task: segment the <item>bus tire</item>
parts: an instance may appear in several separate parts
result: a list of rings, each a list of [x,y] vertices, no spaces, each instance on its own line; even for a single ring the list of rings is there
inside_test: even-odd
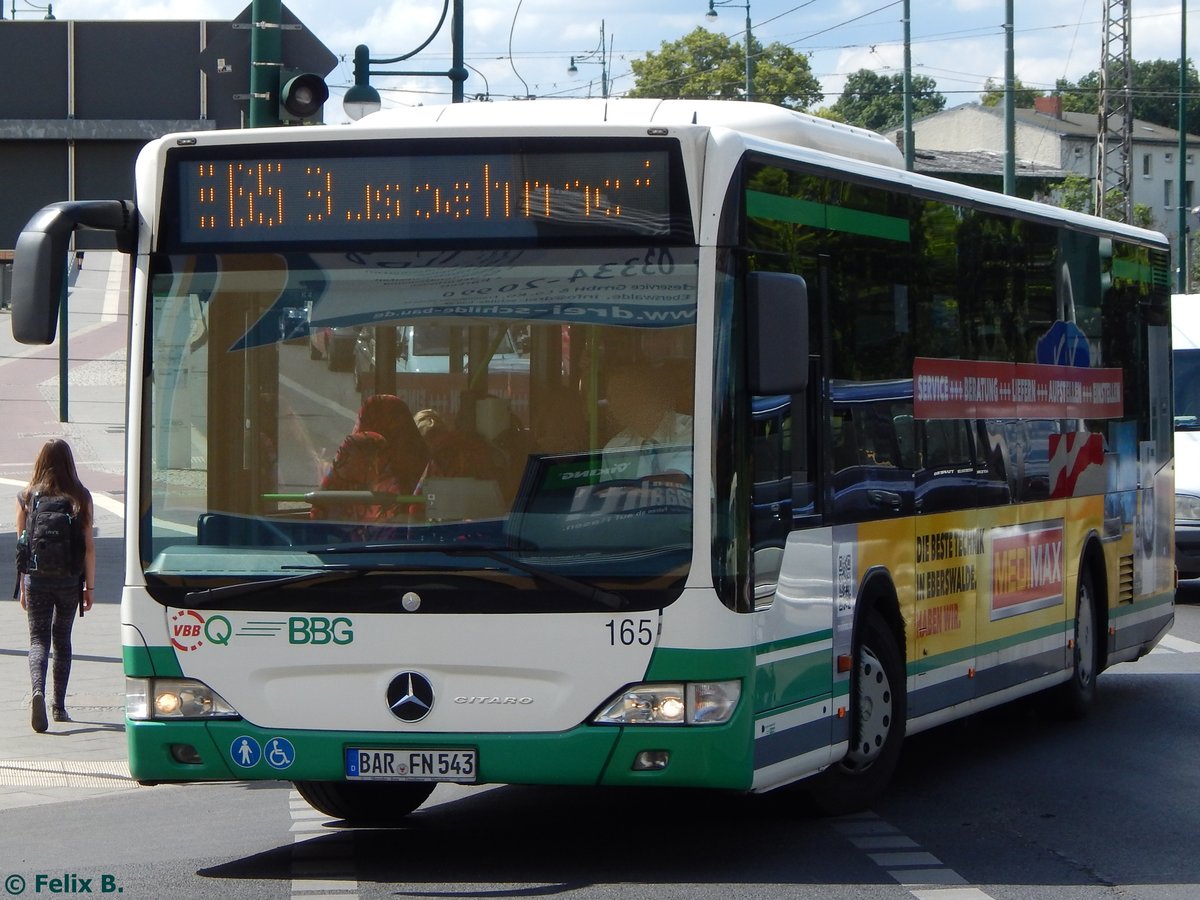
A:
[[[1091,568],[1085,564],[1081,566],[1077,581],[1076,604],[1073,635],[1071,678],[1056,689],[1057,709],[1064,718],[1077,719],[1085,716],[1095,697],[1096,681],[1100,668],[1101,641],[1098,629],[1099,623],[1096,608],[1096,595]]]
[[[293,783],[299,794],[315,809],[331,817],[352,823],[383,825],[397,823],[420,806],[431,794],[436,784],[432,782],[396,783],[356,783],[329,781],[298,781]]]
[[[854,667],[851,678],[851,723],[850,748],[845,756],[805,784],[808,795],[819,811],[827,815],[840,815],[866,808],[880,796],[890,781],[899,761],[906,723],[906,696],[904,660],[895,636],[881,615],[872,608],[864,617],[854,651]]]

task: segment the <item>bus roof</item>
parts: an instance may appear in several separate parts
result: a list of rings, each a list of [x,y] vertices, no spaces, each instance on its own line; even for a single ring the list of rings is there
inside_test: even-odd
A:
[[[727,128],[762,138],[902,169],[905,161],[897,147],[881,135],[867,130],[768,104],[709,100],[611,99],[551,99],[514,103],[478,103],[390,109],[367,116],[357,124],[374,127],[483,126],[510,128],[515,124],[548,126],[612,124],[676,127],[690,125]]]

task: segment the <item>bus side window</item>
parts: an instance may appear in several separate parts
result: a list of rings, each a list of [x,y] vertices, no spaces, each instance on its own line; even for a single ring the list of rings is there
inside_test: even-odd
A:
[[[908,469],[918,468],[914,416],[910,413],[903,413],[894,416],[893,421],[896,441],[898,446],[900,457],[899,463],[901,468]]]
[[[831,436],[833,463],[833,468],[835,472],[847,469],[859,464],[857,444],[854,434],[854,425],[852,414],[848,411],[835,411],[831,418]]]
[[[804,427],[805,408],[801,397],[780,396],[756,396],[752,398],[752,497],[751,538],[754,556],[754,579],[756,603],[764,605],[770,602],[780,573],[784,547],[797,517],[811,515],[816,512],[814,486],[811,480],[805,443],[808,429]]]

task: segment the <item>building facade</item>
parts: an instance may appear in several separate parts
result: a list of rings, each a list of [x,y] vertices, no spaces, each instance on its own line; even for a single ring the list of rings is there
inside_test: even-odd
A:
[[[1034,108],[1015,110],[1015,155],[1031,172],[1043,168],[1094,179],[1096,175],[1097,115],[1063,111],[1059,97],[1041,97]],[[1153,229],[1164,232],[1177,247],[1178,227],[1178,131],[1135,119],[1131,143],[1131,202],[1149,208]],[[1003,153],[1005,145],[1003,108],[969,103],[929,116],[912,123],[917,151],[938,151]],[[1197,159],[1200,154],[1200,137],[1187,135],[1186,148],[1185,206],[1190,210],[1195,204],[1194,187]]]

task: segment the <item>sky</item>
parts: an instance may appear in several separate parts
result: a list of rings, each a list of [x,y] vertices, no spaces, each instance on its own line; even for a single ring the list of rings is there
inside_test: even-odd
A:
[[[614,96],[634,86],[630,63],[700,26],[722,31],[739,43],[743,40],[747,2],[719,3],[716,22],[706,20],[707,0],[464,0],[464,59],[473,72],[464,87],[468,100],[478,95],[498,101],[524,97],[600,96],[601,75],[606,72]],[[903,72],[903,0],[748,0],[753,36],[764,44],[779,42],[808,55],[811,69],[825,91],[824,107],[835,102],[848,75],[864,67],[885,76]],[[910,0],[912,73],[933,78],[950,107],[976,100],[987,79],[1004,80],[1006,0]],[[354,46],[366,43],[373,58],[396,57],[416,49],[435,28],[443,7],[442,0],[284,0],[285,4],[341,62],[327,77],[332,96],[325,113],[325,122],[346,121],[339,96],[351,83]],[[1051,90],[1059,77],[1074,80],[1100,67],[1103,9],[1111,0],[1014,0],[1015,76],[1027,86]],[[249,0],[57,0],[52,9],[58,19],[150,20],[187,19],[231,20],[249,5]],[[1179,59],[1183,0],[1132,0],[1131,48],[1134,60]],[[372,77],[371,83],[382,92],[384,107],[450,103],[450,82],[447,78]],[[425,50],[404,63],[376,67],[440,71],[451,66],[450,26],[448,21]],[[2,0],[5,18],[31,19],[44,17],[45,0]],[[1187,8],[1188,58],[1195,60],[1200,44],[1200,1]],[[601,53],[601,27],[612,56]],[[579,73],[567,73],[572,55]]]

